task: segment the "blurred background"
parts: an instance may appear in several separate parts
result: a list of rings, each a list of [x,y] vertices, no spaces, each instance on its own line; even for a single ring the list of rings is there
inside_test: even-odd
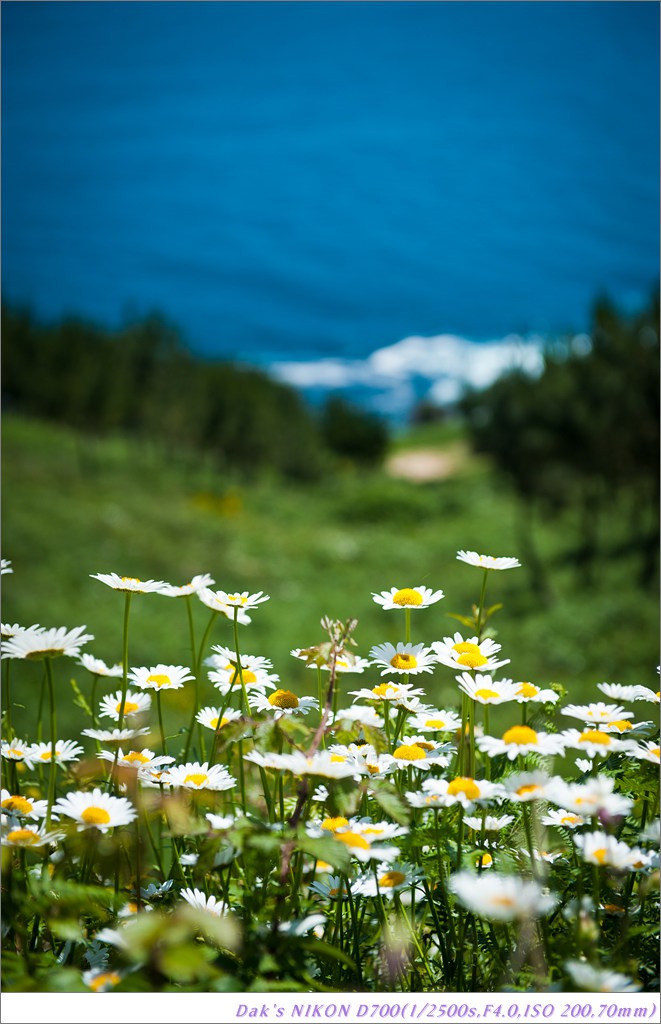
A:
[[[597,681],[655,685],[658,660],[659,8],[651,3],[83,3],[2,3],[2,249],[3,553],[15,571],[3,577],[3,623],[86,626],[97,638],[88,649],[111,662],[120,659],[122,598],[88,576],[103,571],[184,584],[196,573],[211,572],[219,588],[270,593],[241,637],[244,650],[271,657],[286,686],[313,691],[317,680],[288,650],[321,641],[320,616],[358,617],[358,653],[402,635],[402,623],[373,604],[371,591],[422,584],[445,590],[446,599],[414,619],[414,640],[429,642],[451,632],[479,595],[480,574],[455,560],[458,548],[520,557],[523,569],[491,575],[488,597],[505,605],[492,621],[516,679],[563,683],[576,699],[598,698]],[[131,664],[191,663],[183,603],[149,595],[132,603]],[[428,685],[431,699],[455,702],[452,673],[440,668]],[[231,644],[231,623],[218,620],[210,642]],[[25,665],[26,703],[41,678],[37,667]],[[73,664],[57,667],[63,678],[84,676]],[[201,604],[195,610],[200,633],[209,615]]]

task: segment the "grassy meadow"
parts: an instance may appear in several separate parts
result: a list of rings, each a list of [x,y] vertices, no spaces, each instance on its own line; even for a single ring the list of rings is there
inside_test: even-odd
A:
[[[269,655],[285,686],[313,694],[317,676],[289,654],[290,649],[320,642],[320,617],[358,618],[356,653],[367,657],[372,644],[397,640],[396,623],[373,602],[370,593],[414,584],[444,589],[445,599],[426,612],[423,636],[413,615],[413,641],[429,643],[462,628],[449,613],[468,614],[476,595],[455,556],[459,548],[521,558],[523,571],[499,574],[498,591],[487,595],[505,606],[490,622],[511,663],[504,674],[542,684],[561,683],[576,701],[598,700],[597,682],[654,685],[658,655],[656,592],[639,590],[637,554],[627,544],[627,517],[614,501],[601,528],[601,552],[589,581],[575,563],[578,511],[570,509],[546,520],[529,514],[483,457],[473,456],[457,422],[416,427],[390,441],[393,452],[429,447],[452,451],[455,468],[449,478],[421,484],[391,477],[384,469],[364,469],[342,462],[322,482],[297,484],[264,475],[252,482],[218,471],[211,459],[121,437],[96,438],[65,427],[7,414],[3,431],[3,556],[11,560],[14,573],[3,577],[3,622],[71,627],[84,624],[97,638],[86,649],[110,663],[121,661],[122,601],[88,575],[107,571],[181,584],[197,573],[210,572],[218,587],[231,591],[265,591],[272,599],[252,620],[245,653]],[[184,602],[153,598],[133,601],[130,649],[130,664],[191,664]],[[24,665],[32,680],[16,698],[15,723],[20,735],[32,720],[43,671],[37,663]],[[428,681],[429,698],[440,704],[454,698],[452,677],[437,673]],[[544,588],[522,551],[522,527],[532,531],[544,574]],[[83,689],[90,677],[71,660],[56,665],[59,687],[72,675]],[[218,616],[208,642],[232,645],[232,624]],[[208,623],[209,611],[196,601],[195,622],[198,639]],[[171,694],[175,714],[186,690]],[[69,700],[62,709],[62,730],[66,733]]]

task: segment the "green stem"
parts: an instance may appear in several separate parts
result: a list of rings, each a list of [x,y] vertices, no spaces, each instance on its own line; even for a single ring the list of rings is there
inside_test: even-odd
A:
[[[159,689],[156,694],[156,698],[161,742],[163,754],[167,755],[166,739],[163,718],[162,709],[161,693]]]
[[[122,684],[122,694],[119,712],[118,726],[118,730],[122,729],[124,718],[127,687],[128,687],[128,645],[129,623],[129,617],[132,594],[131,590],[125,593],[125,601],[123,625],[123,658],[122,665],[123,669]]]
[[[5,696],[4,707],[6,714],[7,739],[10,740],[13,738],[13,731],[11,713],[11,699],[10,676],[10,670],[11,658],[7,658],[5,662]]]
[[[407,644],[411,642],[411,610],[409,607],[405,607],[405,641]]]
[[[189,628],[190,642],[193,661],[194,681],[194,696],[192,704],[191,715],[185,746],[182,758],[183,762],[187,762],[192,736],[195,726],[196,716],[199,709],[199,665],[196,656],[194,625],[191,603],[191,595],[186,595],[185,598]],[[201,727],[198,725],[198,733],[201,734]]]
[[[464,809],[463,804],[459,803],[459,819],[457,835],[457,848],[456,867],[457,871],[461,870],[462,862],[462,848],[464,824]]]
[[[531,869],[534,880],[538,880],[538,873],[533,840],[531,816],[531,809],[529,803],[525,801],[522,804],[522,813],[527,846],[531,864]]]
[[[488,703],[483,704],[484,710],[484,732],[486,736],[490,735],[489,719],[490,717],[489,707]],[[488,756],[483,759],[485,770],[486,780],[491,781],[491,760]]]
[[[95,674],[93,675],[90,699],[90,704],[92,715],[92,726],[95,730],[97,727],[97,721],[98,721],[95,708],[96,708],[96,692],[99,679],[99,675]]]
[[[49,778],[47,812],[45,826],[47,831],[50,827],[52,809],[55,797],[56,749],[57,732],[56,717],[56,708],[55,701],[52,662],[50,658],[46,658],[45,662],[50,708],[50,726],[51,752]]]
[[[485,568],[482,584],[479,602],[477,621],[478,644],[480,642],[482,634],[482,615],[489,570]]]

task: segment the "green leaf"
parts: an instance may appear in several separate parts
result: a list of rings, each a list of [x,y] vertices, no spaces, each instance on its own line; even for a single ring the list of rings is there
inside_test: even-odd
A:
[[[394,788],[386,786],[378,786],[373,782],[369,787],[369,792],[383,810],[395,821],[401,825],[407,825],[410,820],[410,809],[403,801]]]
[[[342,843],[330,836],[326,837],[311,837],[302,832],[296,839],[296,844],[299,849],[309,854],[318,860],[326,861],[338,870],[344,872],[349,870],[351,857],[349,849]]]
[[[467,627],[473,629],[476,627],[476,622],[475,618],[469,618],[469,617],[454,613],[445,613],[450,617],[458,621]]]
[[[87,717],[93,718],[93,713],[85,697],[78,686],[74,678],[70,678],[69,682],[74,692],[74,697],[73,704],[82,710]]]
[[[338,961],[355,971],[356,967],[354,960],[352,959],[340,949],[322,940],[315,939],[313,940],[305,940],[300,943],[301,946],[315,956]]]

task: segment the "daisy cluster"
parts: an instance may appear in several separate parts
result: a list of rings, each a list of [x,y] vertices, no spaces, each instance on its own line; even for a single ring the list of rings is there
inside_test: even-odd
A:
[[[205,572],[180,586],[111,573],[92,577],[124,595],[126,632],[130,605],[138,594],[180,598],[212,613],[200,648],[191,642],[191,665],[131,665],[128,654],[109,664],[81,648],[94,639],[84,627],[2,626],[6,682],[3,741],[2,840],[9,859],[13,900],[29,905],[44,877],[55,887],[74,881],[114,892],[113,908],[57,946],[47,921],[24,912],[35,937],[59,964],[70,958],[81,966],[81,984],[95,992],[131,987],[141,966],[153,970],[155,945],[169,928],[232,957],[239,948],[296,948],[303,976],[328,984],[403,988],[407,969],[431,990],[463,988],[478,948],[484,988],[526,983],[521,948],[527,948],[545,983],[596,991],[635,991],[651,984],[629,945],[622,950],[611,922],[620,914],[642,926],[653,919],[658,895],[659,721],[650,714],[660,695],[648,686],[600,683],[587,703],[561,702],[560,687],[501,674],[511,663],[489,627],[483,597],[491,574],[518,568],[519,560],[458,551],[457,559],[482,573],[481,599],[466,630],[413,643],[412,621],[445,598],[444,591],[412,585],[373,593],[372,598],[402,630],[403,639],[374,644],[365,658],[353,652],[353,625],[324,621],[329,640],[290,651],[295,662],[277,672],[268,656],[240,651],[238,630],[269,598],[263,593],[212,590],[215,580]],[[10,668],[22,659],[44,662],[44,712],[33,739],[16,735],[11,718]],[[71,658],[91,684],[76,706],[88,716],[78,736],[64,740],[57,735],[56,662]],[[166,733],[163,714],[174,690],[184,692],[186,713],[176,732]],[[214,623],[227,619],[234,626],[234,645],[208,642]],[[303,663],[317,674],[317,696],[306,695],[296,683]],[[137,924],[147,911],[160,926],[151,947]],[[339,952],[331,968],[322,952],[333,945]]]

